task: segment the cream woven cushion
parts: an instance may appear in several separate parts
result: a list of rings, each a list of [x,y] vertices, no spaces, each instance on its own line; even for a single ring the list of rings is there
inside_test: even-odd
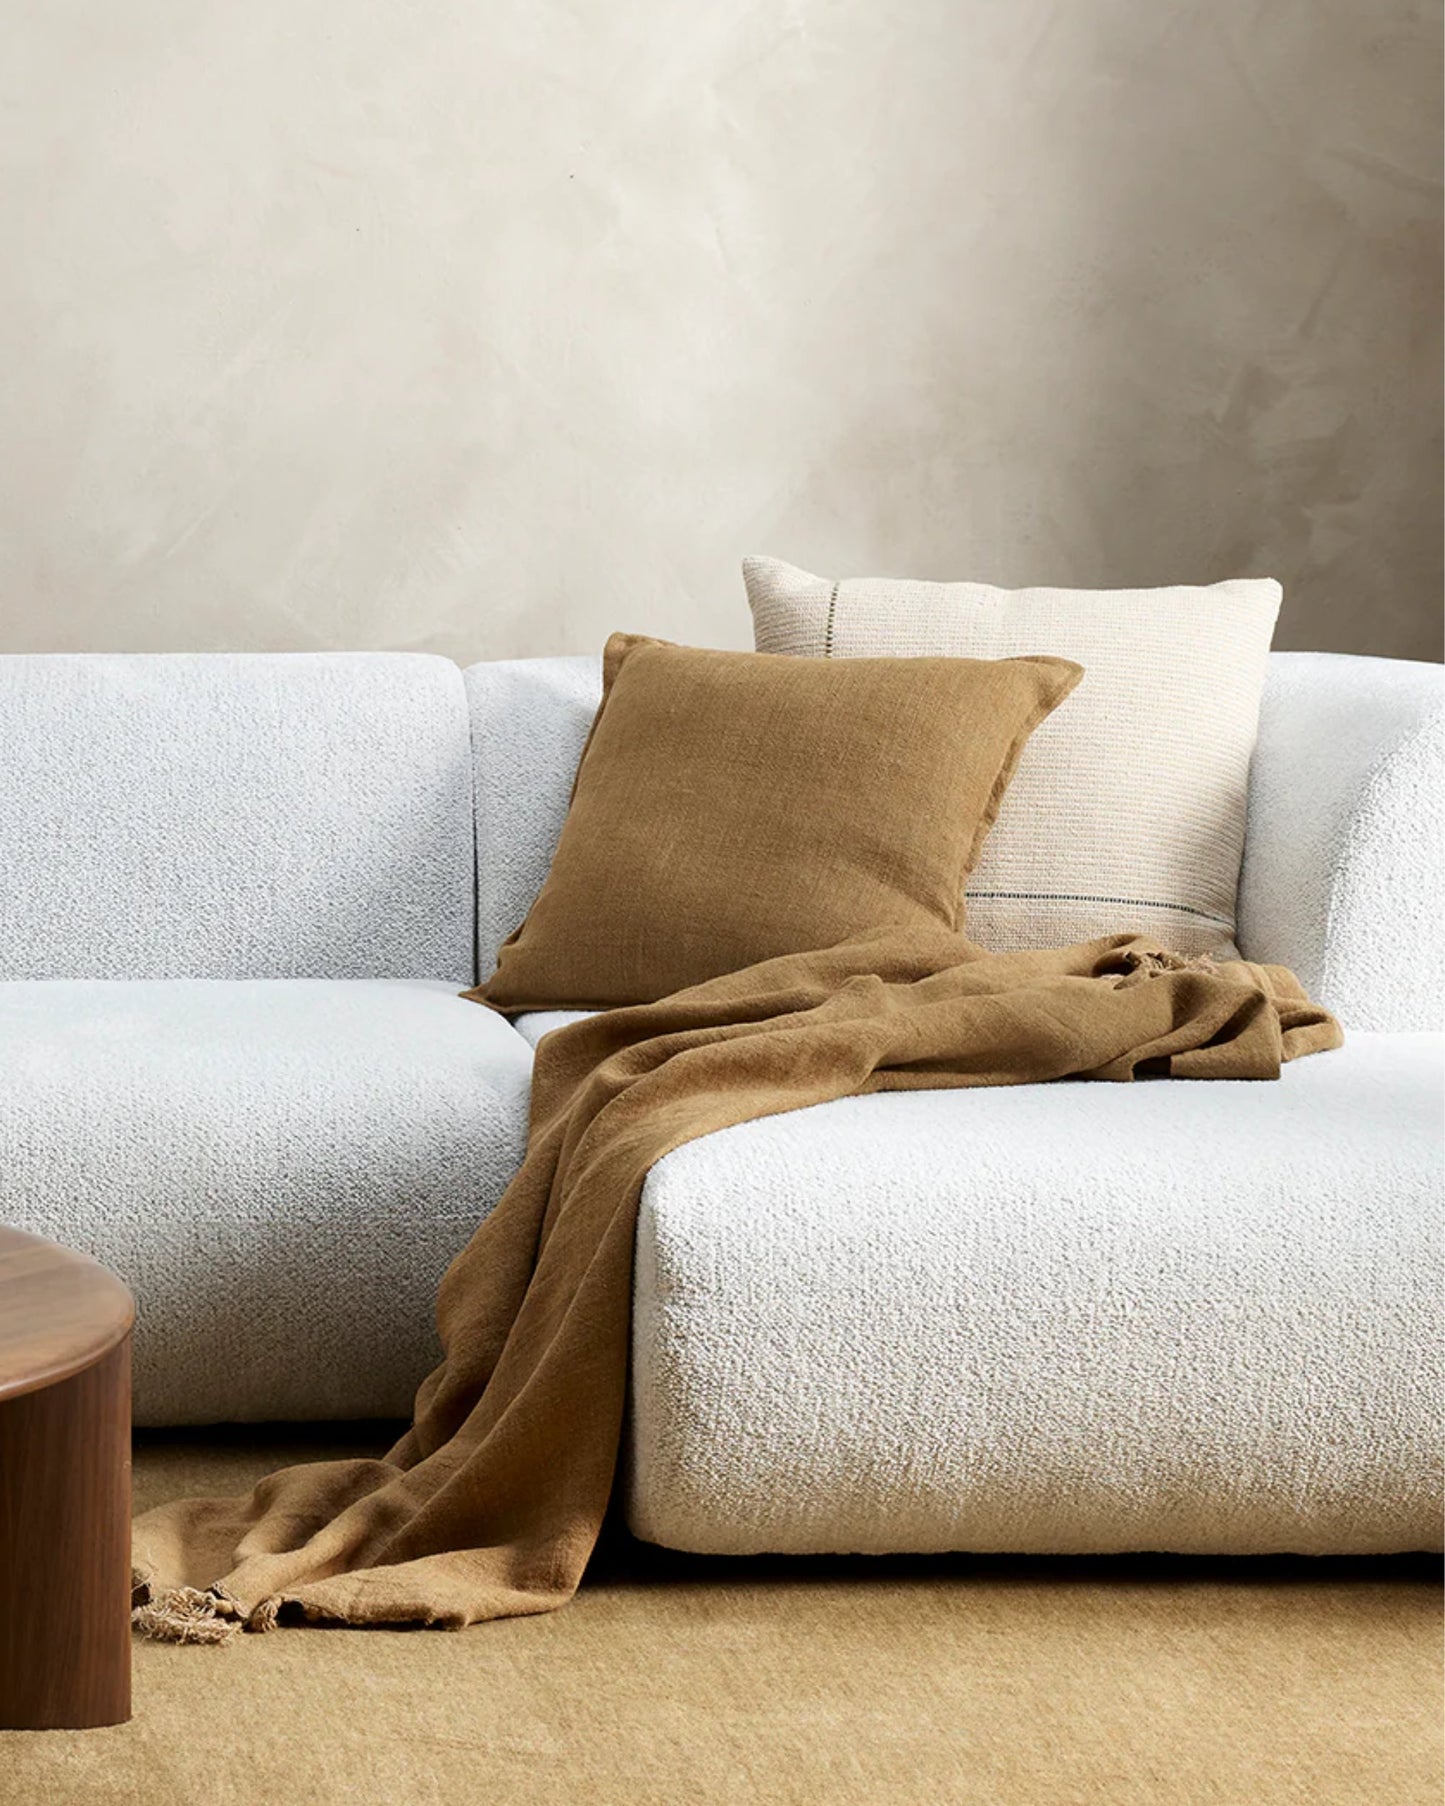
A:
[[[822,578],[775,559],[751,557],[743,566],[759,652],[833,658],[955,655],[977,659],[1048,653],[1080,663],[1086,674],[1076,690],[1030,739],[967,889],[967,933],[986,948],[1001,951],[1062,944],[1124,930],[1145,930],[1182,953],[1234,957],[1236,889],[1243,847],[1248,774],[1268,653],[1282,592],[1274,580],[1238,580],[1202,587],[1107,591],[1043,588],[1009,591],[982,584]]]

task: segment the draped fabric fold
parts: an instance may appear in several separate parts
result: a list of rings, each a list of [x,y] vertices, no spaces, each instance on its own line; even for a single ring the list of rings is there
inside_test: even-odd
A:
[[[214,1641],[236,1628],[267,1629],[279,1622],[460,1625],[556,1609],[573,1595],[601,1526],[614,1478],[626,1392],[634,1230],[639,1197],[649,1169],[674,1148],[718,1129],[841,1097],[876,1091],[1140,1077],[1276,1079],[1284,1061],[1340,1045],[1339,1027],[1282,967],[1183,961],[1148,939],[1124,934],[1052,951],[986,955],[958,935],[881,936],[766,962],[649,1004],[610,1011],[549,1034],[537,1050],[528,1151],[520,1172],[443,1279],[437,1305],[444,1360],[419,1389],[413,1425],[385,1458],[305,1464],[274,1473],[241,1498],[170,1502],[138,1519],[134,1533],[139,1629],[175,1641]]]

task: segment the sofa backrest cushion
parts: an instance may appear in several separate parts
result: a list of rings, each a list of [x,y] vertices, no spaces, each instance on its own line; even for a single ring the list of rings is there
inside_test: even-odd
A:
[[[1272,654],[1252,772],[1245,855],[1239,894],[1240,943],[1248,958],[1288,965],[1312,995],[1339,1016],[1346,1031],[1429,1031],[1445,1024],[1445,675],[1438,664],[1314,652]]]
[[[501,944],[524,920],[547,875],[565,819],[576,769],[602,693],[601,657],[563,657],[474,664],[463,673],[471,712],[477,816],[478,972],[483,982],[492,974]]]
[[[31,655],[0,658],[0,980],[64,978],[439,978],[471,983],[474,968],[474,849],[468,719],[461,675],[451,662],[424,654]]]

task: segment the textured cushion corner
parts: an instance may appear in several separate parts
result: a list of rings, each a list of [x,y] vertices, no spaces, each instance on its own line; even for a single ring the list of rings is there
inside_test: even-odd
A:
[[[1234,957],[1236,893],[1243,850],[1249,771],[1269,647],[1281,599],[1280,585],[1263,579],[1148,590],[998,589],[988,585],[877,579],[829,581],[777,559],[747,558],[744,573],[759,652],[833,659],[942,656],[993,659],[1048,653],[1079,662],[1086,675],[1067,707],[1043,723],[1030,740],[968,886],[968,933],[984,947],[1000,951],[1063,944],[1121,930],[1147,931],[1184,953]]]
[[[585,1005],[604,1007],[649,1001],[766,959],[888,930],[958,928],[965,885],[1029,734],[1079,681],[1078,667],[1060,658],[865,660],[783,659],[682,647],[616,634],[604,654],[604,695],[579,765],[570,808],[549,875],[525,921],[502,946],[496,972],[478,994],[495,1007],[513,1012]]]

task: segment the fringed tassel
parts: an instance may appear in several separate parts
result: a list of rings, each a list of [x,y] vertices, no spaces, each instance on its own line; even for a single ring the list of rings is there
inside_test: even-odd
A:
[[[217,1590],[182,1587],[155,1591],[145,1602],[132,1610],[132,1626],[144,1637],[150,1640],[184,1644],[216,1644],[230,1641],[242,1628],[241,1616],[232,1601]]]
[[[1127,948],[1118,952],[1119,974],[1125,980],[1150,977],[1179,972],[1217,973],[1220,969],[1218,963],[1207,953],[1189,957],[1167,950],[1157,951]]]
[[[228,1642],[242,1631],[265,1632],[276,1628],[282,1601],[275,1597],[264,1599],[248,1613],[224,1587],[155,1589],[147,1576],[138,1572],[133,1577],[131,1622],[135,1631],[149,1640],[181,1644],[218,1644]]]
[[[248,1632],[263,1633],[276,1628],[283,1601],[280,1597],[274,1596],[262,1600],[252,1610],[245,1622],[245,1628]]]

